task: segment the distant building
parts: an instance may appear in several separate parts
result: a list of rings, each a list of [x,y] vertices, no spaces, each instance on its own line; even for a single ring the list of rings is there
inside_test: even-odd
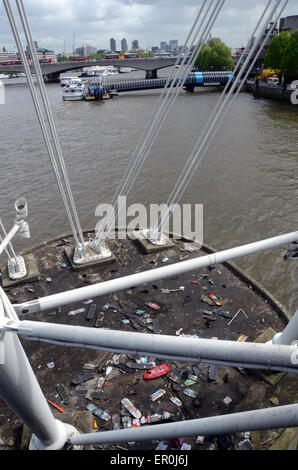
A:
[[[169,42],[170,50],[171,52],[176,53],[178,52],[179,45],[178,44],[178,40],[170,40]]]
[[[91,46],[86,44],[81,46],[82,47],[76,48],[75,53],[79,56],[85,57],[91,54],[96,54],[97,52],[97,48]]]
[[[151,49],[151,51],[155,54],[160,51],[159,47],[153,46]]]
[[[166,44],[168,43],[164,41],[160,43],[160,49],[163,51],[167,51],[168,44]]]
[[[138,50],[139,48],[139,41],[137,40],[133,40],[132,43],[132,48],[133,52],[134,50]]]
[[[110,48],[112,52],[116,52],[116,40],[113,38],[111,38],[110,41]]]
[[[295,15],[286,17],[280,19],[280,22],[279,27],[280,31],[285,31],[286,29],[289,33],[293,33],[297,28],[298,30],[298,15]]]
[[[18,61],[20,60],[20,56],[18,54],[7,52],[2,50],[0,53],[0,62],[13,62]],[[3,49],[5,49],[4,47]]]
[[[125,53],[126,51],[127,53],[128,49],[127,41],[124,37],[121,41],[121,51]]]

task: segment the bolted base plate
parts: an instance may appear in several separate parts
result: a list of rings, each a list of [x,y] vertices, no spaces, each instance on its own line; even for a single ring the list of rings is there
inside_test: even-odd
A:
[[[167,237],[166,237],[163,233],[162,238],[166,242],[163,244],[154,244],[150,241],[144,236],[143,231],[137,231],[132,234],[131,238],[135,240],[146,254],[150,254],[156,252],[157,252],[175,247],[175,244]]]

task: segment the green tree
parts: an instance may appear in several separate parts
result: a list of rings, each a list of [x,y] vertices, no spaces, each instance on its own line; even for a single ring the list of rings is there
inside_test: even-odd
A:
[[[291,39],[291,35],[287,31],[283,31],[278,35],[273,38],[271,42],[267,52],[265,56],[265,68],[279,69],[283,75],[286,75],[288,70],[289,64],[288,58]],[[297,61],[297,55],[296,58]]]
[[[287,53],[286,62],[287,76],[290,78],[298,78],[298,29],[292,33],[290,38],[289,45]]]
[[[219,38],[213,38],[209,41],[209,45],[204,44],[195,64],[195,67],[203,71],[208,71],[215,70],[219,71],[226,70],[232,70],[234,66],[233,60],[231,56],[231,51],[227,45],[222,42]]]

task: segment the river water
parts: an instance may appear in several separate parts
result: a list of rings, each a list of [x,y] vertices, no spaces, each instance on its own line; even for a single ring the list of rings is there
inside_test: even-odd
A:
[[[269,100],[255,99],[250,93],[242,93],[238,97],[182,198],[181,203],[204,204],[204,242],[217,249],[224,249],[297,230],[298,196],[297,164],[298,160],[298,107]],[[100,102],[63,102],[61,85],[48,83],[47,90],[82,227],[89,228],[96,225],[95,209],[99,203],[110,203],[133,151],[158,97],[159,91],[137,92],[122,94],[116,99]],[[16,248],[24,248],[70,231],[27,86],[17,81],[16,85],[6,87],[6,104],[0,106],[0,129],[1,168],[0,175],[1,218],[8,229],[13,222],[15,199],[22,195],[28,199],[31,240],[16,242]],[[200,90],[193,94],[181,93],[148,158],[145,163],[129,197],[129,203],[136,202],[145,204],[165,202],[219,96],[218,91]],[[282,261],[286,247],[239,259],[235,263],[261,283],[293,314],[298,307],[297,274],[297,261]],[[143,76],[140,72],[115,76],[124,79]]]

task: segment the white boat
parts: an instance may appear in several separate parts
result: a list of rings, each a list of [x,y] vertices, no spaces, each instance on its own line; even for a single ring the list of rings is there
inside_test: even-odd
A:
[[[74,81],[70,81],[67,85],[63,87],[63,100],[66,101],[79,101],[84,99],[87,91],[85,84],[81,81],[73,80]]]
[[[61,86],[63,87],[70,83],[70,82],[74,82],[79,83],[83,81],[80,78],[72,76],[63,76],[65,77],[61,77]]]
[[[120,67],[119,69],[119,73],[129,73],[133,71],[133,69],[128,67]]]

